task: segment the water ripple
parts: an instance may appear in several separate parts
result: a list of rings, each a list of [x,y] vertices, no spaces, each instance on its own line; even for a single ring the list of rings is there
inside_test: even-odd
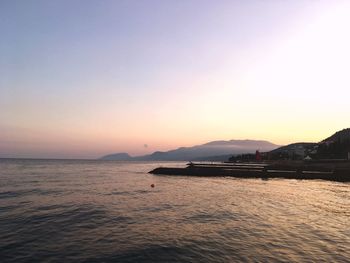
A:
[[[8,160],[0,163],[0,216],[0,231],[1,235],[0,250],[1,262],[348,262],[350,257],[350,185],[335,182],[275,179],[266,181],[251,179],[174,177],[170,176],[153,176],[146,173],[159,164],[145,163],[127,163],[92,161],[62,161]]]

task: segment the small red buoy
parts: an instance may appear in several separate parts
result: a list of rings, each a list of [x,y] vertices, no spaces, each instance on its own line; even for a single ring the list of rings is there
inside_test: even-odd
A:
[[[153,184],[151,184],[151,187],[154,188],[156,186]]]

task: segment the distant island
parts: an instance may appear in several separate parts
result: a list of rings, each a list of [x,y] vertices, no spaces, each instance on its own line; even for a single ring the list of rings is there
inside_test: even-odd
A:
[[[151,154],[147,155],[132,157],[126,153],[120,153],[110,154],[102,157],[101,160],[133,161],[226,161],[233,155],[253,153],[258,149],[263,152],[270,151],[281,146],[262,140],[232,140],[226,141],[222,140],[220,141],[214,141],[191,147],[183,147],[173,150],[163,152],[157,151]]]

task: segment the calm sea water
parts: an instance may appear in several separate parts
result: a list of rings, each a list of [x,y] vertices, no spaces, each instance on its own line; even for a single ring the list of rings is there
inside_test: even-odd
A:
[[[149,175],[148,171],[160,165],[182,166],[184,163],[127,163],[99,161],[0,160],[0,262],[239,262],[350,262],[350,184],[324,181],[272,180],[185,177]],[[154,189],[149,186],[155,184]]]

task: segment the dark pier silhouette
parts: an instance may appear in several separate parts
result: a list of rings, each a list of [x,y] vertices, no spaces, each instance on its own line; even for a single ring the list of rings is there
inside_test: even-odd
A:
[[[263,163],[194,163],[190,162],[186,167],[182,168],[160,167],[148,172],[157,175],[172,175],[195,176],[208,176],[212,177],[219,176],[225,176],[241,178],[260,178],[264,179],[273,178],[300,179],[316,179],[329,180],[343,182],[350,182],[350,161],[328,161],[316,162],[294,161],[277,161],[279,162]]]

